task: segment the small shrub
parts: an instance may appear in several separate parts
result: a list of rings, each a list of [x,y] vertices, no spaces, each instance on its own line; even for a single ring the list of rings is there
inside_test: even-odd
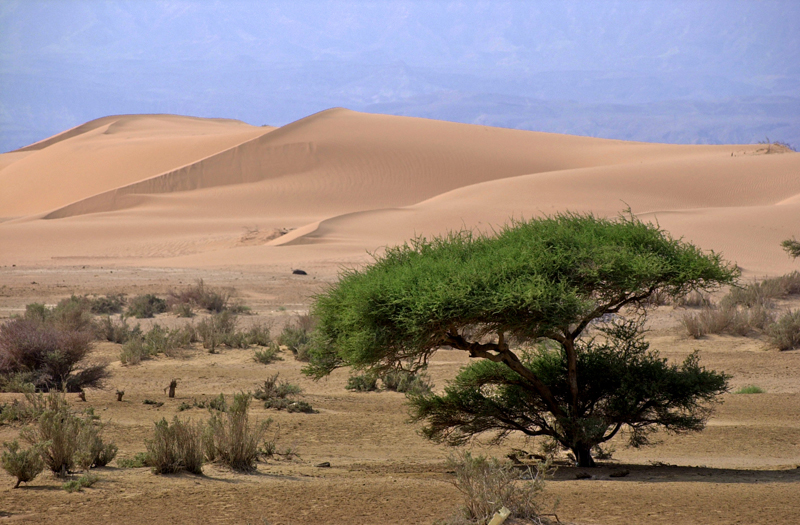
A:
[[[114,459],[118,451],[118,447],[112,443],[104,443],[101,436],[102,426],[92,420],[91,415],[82,422],[80,433],[78,437],[78,448],[75,454],[75,461],[85,472],[94,467],[101,467],[105,466]]]
[[[3,469],[10,475],[16,477],[16,483],[14,488],[19,487],[20,483],[26,483],[31,481],[43,471],[44,465],[38,445],[24,450],[20,450],[19,444],[16,439],[13,441],[4,443],[5,450],[0,459]]]
[[[179,350],[189,347],[191,343],[196,341],[196,333],[193,325],[187,325],[181,328],[171,329],[154,324],[150,330],[144,334],[138,333],[123,345],[120,355],[120,361],[124,364],[138,364],[142,360],[162,353],[170,358],[179,355]]]
[[[281,399],[298,395],[302,392],[301,388],[297,385],[284,381],[278,381],[279,374],[275,374],[264,381],[264,385],[253,393],[253,397],[260,400]]]
[[[0,326],[0,374],[6,377],[22,372],[31,372],[36,389],[45,391],[54,388],[65,388],[70,392],[78,392],[84,387],[99,387],[107,374],[106,365],[89,365],[84,362],[92,347],[91,334],[86,331],[64,330],[50,323],[41,323],[32,319],[15,318]]]
[[[136,365],[150,356],[149,351],[145,345],[143,337],[135,337],[124,343],[120,352],[120,360],[122,364]]]
[[[770,342],[780,350],[789,350],[800,347],[800,310],[790,310],[778,318],[776,322],[768,327],[767,334]]]
[[[294,355],[298,361],[309,361],[310,357],[309,352],[311,341],[311,334],[317,321],[311,315],[301,315],[294,322],[286,325],[280,335],[278,339],[279,344],[287,347]]]
[[[288,403],[285,408],[288,413],[308,413],[306,414],[317,413],[313,408],[308,402],[300,400],[296,400]]]
[[[694,308],[709,306],[713,303],[710,298],[698,291],[693,291],[683,296],[672,299],[672,301],[675,307]]]
[[[208,409],[213,410],[220,412],[226,412],[228,409],[224,396],[221,392],[216,398],[211,399],[208,403]]]
[[[381,378],[385,389],[393,391],[415,395],[430,393],[432,389],[432,384],[429,377],[424,372],[416,374],[402,370],[388,372]]]
[[[197,327],[197,333],[201,342],[206,349],[213,353],[217,347],[223,344],[230,346],[237,346],[237,342],[233,340],[236,333],[237,319],[235,315],[225,311],[221,313],[215,314],[200,322]]]
[[[23,439],[33,446],[40,445],[42,458],[47,468],[56,475],[63,477],[74,468],[76,454],[79,449],[79,438],[84,423],[77,417],[70,413],[67,403],[63,395],[58,393],[50,393],[47,399],[48,406],[37,419],[36,424],[31,428],[22,429],[21,435]]]
[[[272,340],[269,325],[262,323],[253,325],[246,331],[248,344],[266,347],[270,347],[275,345]]]
[[[190,304],[185,303],[181,303],[172,307],[171,309],[178,317],[185,318],[189,318],[194,317],[194,313]]]
[[[78,492],[85,488],[91,487],[95,483],[99,480],[99,476],[92,474],[87,473],[82,476],[78,479],[69,481],[63,484],[62,488],[69,493]]]
[[[117,459],[117,466],[120,468],[139,468],[147,466],[148,462],[148,454],[145,452],[140,452],[135,454],[133,458],[125,458]]]
[[[367,374],[355,375],[350,376],[345,387],[347,390],[359,392],[365,392],[376,391],[378,388],[377,383],[378,379],[377,375],[370,373],[365,373]]]
[[[190,312],[192,307],[200,308],[215,313],[219,313],[228,309],[228,303],[232,294],[231,290],[223,289],[215,289],[207,288],[201,278],[194,286],[190,286],[182,291],[170,291],[167,300],[167,304],[174,312],[181,308],[185,309],[188,305]]]
[[[248,472],[255,470],[259,454],[258,446],[272,420],[250,426],[248,412],[251,396],[247,393],[234,394],[234,401],[225,415],[213,414],[208,424],[204,438],[206,455],[209,459],[218,461],[237,471]]]
[[[791,239],[787,239],[782,242],[781,245],[788,255],[793,259],[800,257],[800,242],[793,238]]]
[[[127,314],[139,318],[151,318],[158,314],[163,313],[167,310],[167,305],[166,301],[151,294],[135,296],[129,303]]]
[[[94,297],[89,300],[91,314],[103,314],[108,315],[121,313],[124,309],[127,302],[124,294],[108,294],[103,297]]]
[[[88,298],[72,295],[71,297],[61,300],[48,315],[48,321],[57,328],[64,331],[90,331],[92,326],[93,318],[91,314],[91,304]]]
[[[738,394],[758,394],[766,392],[761,388],[757,386],[753,385],[747,385],[749,386],[744,386],[733,393]]]
[[[18,372],[9,373],[5,375],[0,375],[0,392],[11,393],[32,393],[36,391],[36,386],[37,378],[35,373],[27,371],[16,371]]]
[[[278,354],[280,348],[276,345],[272,344],[254,352],[254,360],[259,363],[267,365],[277,360],[281,359]]]
[[[123,344],[135,337],[142,337],[141,327],[137,324],[134,328],[130,328],[124,316],[117,321],[113,320],[110,316],[106,315],[94,324],[94,333],[96,339],[108,341],[119,344]]]
[[[549,465],[538,465],[535,472],[531,471],[531,481],[521,481],[521,472],[510,463],[502,463],[496,459],[482,456],[473,456],[468,452],[463,452],[449,458],[447,463],[448,469],[455,472],[455,479],[453,483],[464,498],[464,504],[460,510],[460,515],[453,518],[449,523],[486,523],[498,511],[503,507],[509,508],[515,518],[537,520],[545,478]]]
[[[197,474],[202,474],[203,454],[202,426],[182,421],[175,417],[171,425],[163,418],[155,424],[154,436],[151,440],[146,441],[147,455],[147,465],[151,467],[154,473],[161,474],[175,473],[184,470]]]

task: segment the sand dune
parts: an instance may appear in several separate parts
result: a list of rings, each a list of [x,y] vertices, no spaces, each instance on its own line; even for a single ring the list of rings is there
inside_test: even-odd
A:
[[[276,264],[335,265],[365,260],[365,252],[418,235],[432,235],[460,227],[491,229],[514,217],[520,218],[568,210],[614,215],[629,205],[637,215],[654,219],[677,236],[684,236],[705,248],[718,250],[754,274],[782,273],[793,266],[777,244],[793,234],[800,221],[800,155],[767,153],[763,146],[688,146],[636,143],[494,128],[332,109],[277,129],[252,127],[240,122],[169,116],[131,116],[102,118],[18,151],[0,155],[0,242],[4,247],[0,263],[57,264],[103,260],[105,264],[197,267]]]

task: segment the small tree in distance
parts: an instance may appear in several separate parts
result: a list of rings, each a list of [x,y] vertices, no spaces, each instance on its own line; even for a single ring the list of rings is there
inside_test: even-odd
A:
[[[800,255],[800,242],[793,238],[791,239],[784,240],[781,244],[783,248],[792,259],[797,259]]]
[[[671,238],[667,232],[628,215],[612,220],[587,215],[565,214],[523,222],[513,222],[492,237],[464,231],[429,240],[421,238],[388,250],[365,269],[345,271],[338,283],[316,298],[312,313],[319,319],[306,373],[319,379],[339,367],[348,366],[380,374],[399,369],[415,371],[425,367],[433,352],[445,347],[464,351],[479,361],[463,369],[442,394],[424,393],[409,396],[413,418],[425,422],[424,434],[434,440],[458,445],[480,434],[493,431],[498,441],[514,431],[531,436],[550,436],[575,455],[578,466],[594,466],[591,449],[627,427],[632,446],[645,445],[649,433],[660,427],[675,432],[702,430],[710,412],[707,404],[727,389],[727,376],[702,368],[695,353],[679,365],[670,364],[649,349],[641,334],[650,296],[657,293],[675,296],[734,283],[739,271],[715,253],[705,253],[692,244]]]

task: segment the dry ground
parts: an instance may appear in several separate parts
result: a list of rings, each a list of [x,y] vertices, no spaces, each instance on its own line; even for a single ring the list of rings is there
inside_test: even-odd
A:
[[[303,386],[305,399],[320,411],[316,414],[289,414],[255,407],[256,419],[273,418],[273,429],[279,429],[279,448],[296,448],[299,458],[262,462],[254,475],[237,474],[212,465],[205,467],[205,475],[156,476],[146,468],[122,469],[114,466],[97,469],[101,481],[79,493],[67,493],[46,473],[25,487],[14,490],[12,478],[0,471],[0,521],[31,523],[246,523],[259,524],[432,523],[451,514],[460,501],[444,463],[448,449],[426,442],[406,420],[403,395],[389,392],[358,394],[345,391],[346,370],[316,383],[301,375],[301,365],[285,352],[282,360],[267,366],[253,362],[253,351],[224,349],[214,356],[198,348],[179,358],[157,358],[132,367],[119,364],[117,344],[97,344],[95,357],[108,360],[113,374],[105,389],[88,391],[87,402],[108,424],[105,437],[118,445],[123,459],[143,450],[155,420],[172,417],[181,403],[255,388],[268,374],[276,373]],[[661,435],[658,445],[634,451],[617,442],[614,459],[593,470],[591,479],[575,479],[580,470],[563,464],[546,489],[561,521],[582,524],[797,523],[800,503],[800,352],[771,351],[761,340],[714,336],[696,342],[679,334],[679,310],[663,306],[652,316],[650,340],[669,359],[680,359],[699,348],[704,365],[731,374],[733,390],[750,383],[766,389],[765,395],[726,394],[704,433],[682,436]],[[276,329],[298,312],[306,311],[312,295],[333,278],[332,271],[301,277],[279,274],[214,271],[80,267],[51,269],[0,268],[0,319],[21,312],[25,304],[36,301],[52,304],[71,293],[161,293],[203,277],[208,285],[234,286],[241,300],[258,314],[244,320],[270,320]],[[431,367],[432,378],[439,389],[468,361],[460,352],[441,351]],[[534,446],[515,441],[499,447],[477,446],[479,452],[503,457],[513,446]],[[162,390],[172,378],[179,378],[176,399],[168,399]],[[0,428],[0,441],[14,439],[20,428],[5,425]],[[181,417],[205,418],[208,412],[196,408],[180,413]],[[167,314],[157,320],[171,324],[185,322]],[[631,472],[627,477],[613,478],[608,474],[625,468]],[[144,398],[165,402],[161,408],[143,404]],[[124,401],[116,402],[116,389],[125,390]],[[69,399],[78,408],[83,406],[74,394]],[[2,394],[3,402],[13,398],[14,394]],[[330,469],[313,466],[328,461]]]

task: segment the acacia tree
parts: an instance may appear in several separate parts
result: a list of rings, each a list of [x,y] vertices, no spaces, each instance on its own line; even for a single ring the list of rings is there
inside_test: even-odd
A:
[[[721,259],[630,215],[611,220],[578,214],[565,214],[522,222],[514,222],[492,236],[464,231],[429,240],[421,238],[388,250],[363,269],[345,271],[338,282],[316,298],[312,311],[318,321],[307,374],[319,378],[344,365],[381,374],[394,369],[419,370],[440,347],[462,350],[479,361],[463,369],[444,392],[409,396],[413,418],[426,422],[425,436],[457,445],[479,434],[494,431],[498,440],[515,431],[531,436],[549,436],[574,453],[578,466],[594,466],[591,449],[628,427],[631,445],[646,444],[649,432],[660,427],[676,432],[702,430],[709,414],[708,402],[727,389],[727,376],[700,367],[696,353],[679,365],[670,364],[649,348],[642,336],[644,320],[653,294],[680,296],[694,290],[706,291],[735,282],[739,271]]]

